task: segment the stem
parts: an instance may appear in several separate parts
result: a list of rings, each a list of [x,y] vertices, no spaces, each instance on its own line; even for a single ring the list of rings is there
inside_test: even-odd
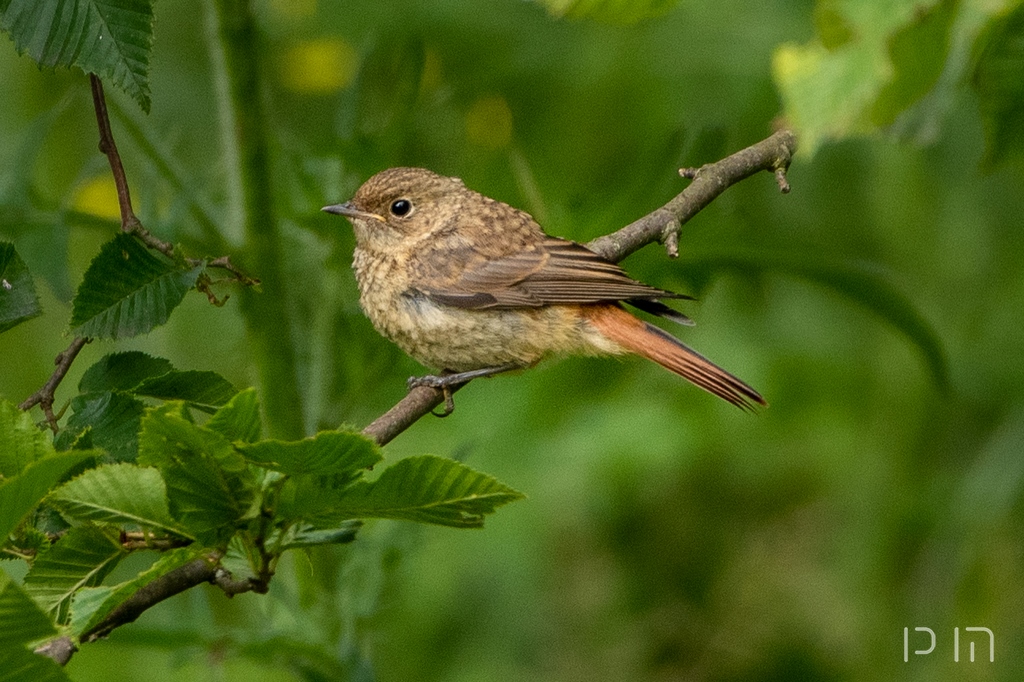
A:
[[[229,187],[241,188],[240,220],[247,247],[247,269],[258,274],[269,296],[245,288],[240,295],[241,309],[253,350],[253,358],[257,366],[269,431],[275,437],[293,439],[303,435],[302,400],[298,385],[296,352],[290,323],[288,285],[282,265],[285,259],[273,199],[268,132],[264,115],[263,94],[260,88],[262,63],[255,20],[249,0],[207,0],[212,4],[210,38],[221,116],[221,136],[229,152],[224,155],[228,163]]]

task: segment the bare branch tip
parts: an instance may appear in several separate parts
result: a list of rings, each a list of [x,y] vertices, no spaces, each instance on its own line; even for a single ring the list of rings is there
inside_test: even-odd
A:
[[[678,219],[672,218],[665,223],[662,232],[662,242],[666,249],[668,257],[674,259],[679,257],[679,237],[681,230],[681,224]]]
[[[693,180],[698,176],[700,169],[698,168],[687,167],[685,168],[680,168],[678,171],[680,176],[688,179]]]
[[[780,165],[775,169],[774,174],[781,193],[786,194],[790,192],[791,188],[786,175],[786,165]]]

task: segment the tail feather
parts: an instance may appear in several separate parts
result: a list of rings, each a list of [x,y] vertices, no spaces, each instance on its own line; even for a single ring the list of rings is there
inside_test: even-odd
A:
[[[584,306],[588,319],[601,334],[626,349],[650,360],[681,376],[701,388],[743,409],[752,409],[754,404],[767,405],[763,397],[756,391],[741,380],[719,367],[666,332],[635,317],[617,305]]]

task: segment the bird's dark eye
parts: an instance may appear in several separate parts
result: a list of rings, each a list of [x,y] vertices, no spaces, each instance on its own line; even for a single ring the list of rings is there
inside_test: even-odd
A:
[[[406,199],[399,199],[391,203],[390,212],[397,217],[402,217],[408,215],[412,209],[412,203]]]

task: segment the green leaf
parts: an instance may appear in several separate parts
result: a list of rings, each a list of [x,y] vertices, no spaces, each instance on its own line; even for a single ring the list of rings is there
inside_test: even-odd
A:
[[[8,242],[0,242],[0,333],[10,329],[41,314],[41,309],[30,272],[12,244]]]
[[[1,3],[0,27],[9,32],[19,53],[26,53],[42,66],[78,67],[87,73],[95,73],[118,86],[137,102],[144,111],[149,111],[150,101],[148,70],[153,37],[152,0],[6,0]]]
[[[799,132],[802,153],[812,153],[824,141],[872,131],[880,121],[892,121],[899,112],[894,108],[917,100],[937,77],[934,65],[922,63],[945,54],[945,32],[949,25],[940,21],[919,31],[915,26],[923,23],[939,0],[892,0],[888,2],[827,2],[827,9],[818,13],[819,24],[830,27],[823,36],[805,45],[783,44],[777,48],[773,58],[773,74],[783,100],[785,119]],[[905,95],[890,89],[876,112],[874,107],[886,88],[906,87],[906,79],[916,76],[927,78],[929,83],[917,84]],[[931,41],[921,47],[900,38],[900,32],[908,30],[907,39],[926,34]],[[894,70],[894,57],[899,67]]]
[[[196,371],[172,371],[162,375],[144,380],[133,390],[134,394],[165,400],[183,400],[200,407],[218,407],[223,405],[235,395],[236,389],[220,375],[211,371]]]
[[[139,351],[127,351],[106,355],[87,369],[80,380],[78,388],[83,393],[113,391],[130,391],[147,379],[170,373],[174,368],[170,361],[163,358],[154,357]]]
[[[348,487],[326,492],[318,498],[296,498],[287,513],[301,512],[307,519],[326,520],[341,520],[359,518],[385,518],[406,520],[457,527],[479,527],[483,525],[483,517],[502,505],[523,498],[522,494],[490,477],[453,460],[427,455],[403,459],[386,469],[375,482],[358,482]]]
[[[0,622],[4,625],[0,630],[0,649],[17,644],[24,645],[56,633],[53,624],[24,591],[4,571],[0,570]]]
[[[614,24],[631,24],[642,20],[660,16],[668,12],[677,4],[678,0],[541,0],[552,15],[574,18],[587,18]]]
[[[339,526],[332,528],[317,528],[306,525],[293,526],[282,540],[280,547],[282,551],[292,549],[331,544],[343,544],[351,542],[355,539],[357,532],[362,525],[362,521],[354,520],[342,522]]]
[[[181,403],[169,403],[163,407],[151,410],[143,417],[138,464],[157,467],[161,471],[166,485],[171,514],[189,534],[207,544],[216,544],[227,538],[242,519],[249,516],[256,490],[256,485],[242,458],[222,434],[196,425],[184,418]]]
[[[286,442],[275,440],[267,440],[251,444],[237,446],[238,450],[253,464],[294,476],[310,474],[315,475],[346,474],[362,469],[367,469],[383,459],[379,446],[372,440],[356,432],[328,431],[300,441]]]
[[[49,496],[48,502],[57,508],[66,516],[79,521],[90,521],[97,524],[134,525],[150,531],[161,531],[188,536],[173,520],[169,513],[165,483],[157,469],[136,466],[131,464],[113,464],[92,469],[71,480]]]
[[[0,400],[0,478],[10,478],[22,472],[27,465],[53,452],[46,435],[33,422],[29,414],[21,410],[15,405],[5,400]]]
[[[207,423],[206,427],[221,434],[230,441],[252,443],[259,439],[261,432],[261,424],[258,399],[254,388],[249,388],[240,392],[214,414]]]
[[[79,588],[97,586],[127,553],[123,548],[103,531],[93,526],[79,526],[71,529],[45,553],[37,557],[25,577],[24,590],[49,614],[59,622],[66,621],[71,598]]]
[[[61,449],[70,449],[84,433],[88,432],[88,441],[93,446],[106,450],[114,461],[134,461],[138,453],[138,433],[145,406],[138,400],[121,392],[103,392],[105,393],[79,395],[71,400],[72,415],[68,419],[65,427],[55,440],[55,446]]]
[[[71,325],[73,334],[86,337],[115,339],[132,337],[146,332],[166,322],[171,312],[193,286],[204,268],[202,264],[189,269],[181,268],[166,259],[157,257],[132,236],[121,233],[103,247],[87,270],[73,302]]]
[[[735,268],[746,272],[759,271],[786,273],[823,285],[865,306],[908,337],[920,350],[936,384],[942,389],[948,384],[948,370],[946,356],[937,333],[912,302],[896,288],[883,271],[871,264],[823,258],[819,254],[810,257],[806,254],[743,249],[692,251],[679,257],[680,265],[694,267]]]
[[[73,468],[95,457],[95,453],[87,451],[75,451],[64,453],[59,453],[44,457],[28,464],[20,474],[3,482],[0,486],[0,540],[6,539],[57,483]]]
[[[972,85],[977,95],[985,133],[986,145],[985,165],[993,166],[1011,154],[1020,154],[1024,149],[1024,4],[1018,4],[1012,12],[992,22],[977,42],[981,45],[972,76]]]
[[[82,588],[75,593],[71,606],[70,621],[71,636],[79,637],[96,627],[116,608],[148,584],[197,558],[197,550],[190,548],[180,548],[165,553],[146,570],[140,573],[134,578],[114,586],[103,586]]]
[[[53,659],[35,654],[20,646],[0,647],[0,682],[69,682],[69,678]]]

